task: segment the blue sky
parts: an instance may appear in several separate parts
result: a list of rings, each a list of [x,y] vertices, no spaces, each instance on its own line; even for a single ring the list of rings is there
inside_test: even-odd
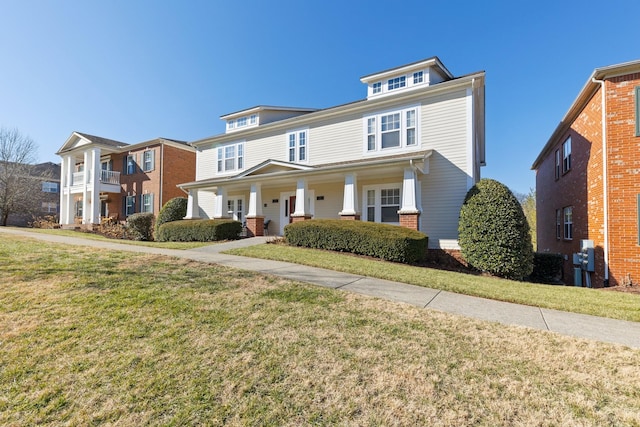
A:
[[[547,1],[429,2],[424,0],[395,2],[349,0],[301,1],[173,1],[159,0],[61,1],[0,0],[0,126],[15,128],[34,139],[40,147],[39,161],[60,161],[55,153],[74,130],[134,144],[160,136],[190,141],[224,132],[221,115],[261,104],[324,108],[365,98],[367,88],[358,80],[361,76],[437,55],[455,76],[486,70],[486,128],[487,164],[481,175],[499,180],[518,193],[525,193],[536,184],[531,164],[595,68],[640,59],[640,4],[637,0],[583,1]]]

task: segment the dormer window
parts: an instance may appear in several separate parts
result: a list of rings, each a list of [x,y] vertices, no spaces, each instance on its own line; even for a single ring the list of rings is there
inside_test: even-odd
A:
[[[249,121],[251,125],[253,125],[257,123],[257,116],[258,115],[254,114],[250,116]]]
[[[413,73],[413,84],[423,83],[424,79],[423,71],[420,71]]]
[[[235,121],[233,120],[229,120],[228,123],[228,127],[229,129],[233,129],[235,126]]]
[[[373,84],[373,94],[376,94],[381,92],[382,90],[382,84],[381,82],[377,82]]]
[[[402,88],[406,86],[406,76],[402,76],[391,79],[388,80],[388,90],[392,90]]]
[[[247,125],[247,119],[246,117],[242,117],[237,119],[237,127],[243,127]]]

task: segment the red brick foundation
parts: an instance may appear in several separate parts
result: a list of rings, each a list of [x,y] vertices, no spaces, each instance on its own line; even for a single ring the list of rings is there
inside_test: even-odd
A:
[[[260,216],[255,217],[247,217],[246,219],[247,237],[251,237],[262,236],[264,235],[264,217]]]
[[[351,215],[349,214],[347,215],[342,215],[340,216],[341,220],[346,220],[357,221],[361,219],[361,217],[359,214],[355,214]]]
[[[400,225],[404,227],[416,230],[419,230],[419,222],[420,212],[414,213],[399,213],[400,221]]]
[[[309,220],[312,218],[311,215],[295,216],[292,215],[290,218],[291,218],[291,222],[294,223]]]

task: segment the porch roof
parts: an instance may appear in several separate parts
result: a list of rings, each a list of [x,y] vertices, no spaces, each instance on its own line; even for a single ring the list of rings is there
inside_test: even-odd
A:
[[[428,158],[433,154],[433,150],[425,150],[421,151],[369,159],[362,159],[351,161],[337,162],[315,165],[311,166],[279,161],[270,159],[236,175],[225,177],[219,177],[185,183],[177,185],[183,190],[196,189],[213,189],[220,186],[254,181],[258,179],[262,182],[267,182],[273,180],[281,180],[288,177],[301,177],[319,175],[325,176],[329,173],[341,173],[362,171],[373,168],[380,172],[380,166],[388,166],[405,164],[414,166],[423,173],[428,173]],[[273,165],[280,166],[274,170],[268,167]],[[261,171],[265,173],[257,173]]]

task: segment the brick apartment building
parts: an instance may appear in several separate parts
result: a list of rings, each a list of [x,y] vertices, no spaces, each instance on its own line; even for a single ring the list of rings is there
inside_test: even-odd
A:
[[[131,145],[121,142],[74,131],[57,153],[61,158],[60,222],[63,225],[80,224],[99,224],[102,218],[108,217],[119,220],[124,220],[133,213],[146,212],[157,214],[167,200],[187,195],[176,186],[180,183],[195,178],[195,149],[184,142],[164,138],[160,138]]]
[[[595,271],[589,276],[594,287],[611,286],[640,282],[640,60],[595,69],[566,114],[531,167],[536,171],[537,202],[537,231],[538,251],[564,254],[564,283],[574,284],[574,268],[572,254],[579,251],[581,239],[592,240],[595,248]]]

